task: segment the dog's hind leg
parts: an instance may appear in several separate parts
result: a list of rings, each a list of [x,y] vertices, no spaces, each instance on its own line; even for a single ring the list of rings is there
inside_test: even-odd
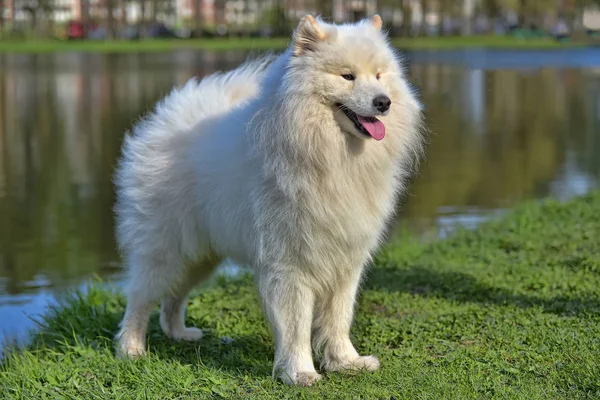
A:
[[[117,356],[128,356],[135,357],[146,353],[146,333],[151,312],[163,296],[171,290],[178,280],[178,276],[181,272],[182,265],[170,265],[165,258],[147,257],[134,255],[128,257],[126,261],[129,265],[130,274],[126,289],[127,305],[124,317],[120,324],[120,331],[116,334],[117,344]]]
[[[195,265],[190,265],[183,281],[162,298],[160,321],[161,326],[166,335],[176,340],[186,340],[190,341],[199,340],[203,335],[202,330],[194,327],[185,327],[185,316],[186,302],[189,291],[207,278],[219,264],[220,260],[215,257],[210,257]]]

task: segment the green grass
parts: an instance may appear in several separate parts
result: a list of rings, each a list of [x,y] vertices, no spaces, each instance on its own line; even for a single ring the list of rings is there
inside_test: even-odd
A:
[[[506,36],[469,36],[467,37],[437,37],[427,38],[395,39],[392,41],[394,45],[402,49],[417,49],[448,50],[470,48],[512,49],[527,49],[531,50],[542,49],[557,49],[573,47],[581,47],[590,43],[584,42],[572,42],[560,43],[550,38],[532,38],[528,39]]]
[[[600,398],[600,192],[562,204],[555,201],[519,206],[513,213],[473,231],[460,231],[445,240],[422,244],[407,237],[396,239],[378,255],[361,295],[351,335],[360,353],[379,355],[383,368],[375,373],[350,376],[331,372],[313,388],[289,387],[270,379],[274,346],[249,277],[233,280],[218,279],[190,299],[187,323],[207,328],[208,336],[197,344],[179,343],[166,339],[160,331],[156,312],[151,321],[148,357],[133,361],[115,359],[112,339],[124,309],[124,298],[94,285],[87,293],[65,298],[63,307],[50,311],[29,347],[9,353],[0,367],[0,399],[188,399],[217,398],[258,399],[266,398],[365,399],[565,399]]]
[[[280,50],[285,48],[289,42],[289,38],[266,38],[254,39],[250,38],[232,39],[217,39],[171,40],[117,41],[77,41],[47,40],[0,40],[0,53],[40,53],[63,52],[108,52],[112,53],[163,52],[178,49],[230,50],[264,50],[269,49]],[[405,49],[452,49],[477,47],[496,48],[534,49],[561,48],[583,45],[579,43],[559,43],[550,39],[523,39],[508,37],[476,36],[474,37],[464,37],[397,39],[392,40],[395,46]]]

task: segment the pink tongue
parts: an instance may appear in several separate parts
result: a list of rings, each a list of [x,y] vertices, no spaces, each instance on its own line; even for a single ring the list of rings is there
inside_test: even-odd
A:
[[[375,140],[379,141],[383,139],[385,135],[385,127],[382,122],[375,118],[365,118],[357,115],[358,120],[369,133]]]

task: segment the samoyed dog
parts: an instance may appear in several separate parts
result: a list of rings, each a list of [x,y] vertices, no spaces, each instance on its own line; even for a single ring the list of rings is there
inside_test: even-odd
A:
[[[199,340],[203,331],[184,324],[186,296],[226,258],[254,269],[259,294],[275,338],[274,374],[286,383],[309,386],[321,378],[313,363],[312,348],[320,350],[322,371],[375,370],[380,366],[376,356],[360,356],[349,337],[358,287],[365,267],[381,242],[407,178],[414,169],[423,144],[422,115],[420,105],[407,82],[398,57],[383,32],[379,15],[353,24],[333,25],[307,15],[297,25],[289,48],[278,57],[270,56],[246,63],[233,71],[188,82],[185,86],[174,90],[126,136],[116,178],[118,198],[116,208],[118,241],[129,274],[126,311],[116,338],[118,354],[132,357],[145,354],[148,321],[155,304],[161,303],[160,323],[166,335],[177,340]]]

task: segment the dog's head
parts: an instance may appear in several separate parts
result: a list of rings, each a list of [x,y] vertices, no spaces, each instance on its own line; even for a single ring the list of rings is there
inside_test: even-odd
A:
[[[395,53],[388,43],[385,35],[381,31],[382,19],[377,15],[354,24],[338,25],[328,24],[307,14],[300,22],[294,32],[291,48],[290,79],[295,80],[298,91],[313,97],[317,96],[323,104],[332,108],[336,120],[342,131],[364,139],[373,138],[380,141],[385,135],[385,116],[394,110],[397,91],[394,86],[402,74]]]

